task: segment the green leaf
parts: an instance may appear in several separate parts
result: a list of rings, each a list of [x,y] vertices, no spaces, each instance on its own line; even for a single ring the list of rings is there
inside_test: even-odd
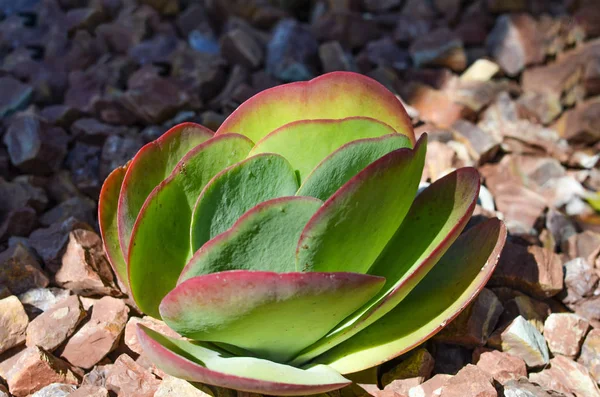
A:
[[[392,151],[402,148],[411,148],[411,143],[406,136],[395,133],[379,137],[356,140],[344,145],[328,156],[307,175],[302,185],[296,194],[300,196],[310,196],[325,200],[369,164]]]
[[[417,346],[438,332],[461,312],[477,295],[485,285],[495,267],[506,238],[506,229],[503,223],[497,219],[491,219],[470,229],[458,238],[437,264],[413,290],[389,313],[353,337],[316,358],[311,365],[318,363],[329,365],[342,373],[351,373],[383,363]]]
[[[217,134],[232,132],[243,134],[256,142],[272,131],[284,125],[298,120],[315,119],[340,119],[358,116],[373,118],[387,124],[395,131],[406,136],[414,143],[415,139],[411,121],[398,98],[378,82],[366,76],[349,72],[332,72],[306,82],[300,82],[282,85],[263,91],[246,101],[233,112],[218,129]]]
[[[227,231],[210,240],[197,251],[181,273],[178,283],[196,276],[223,271],[240,269],[249,270],[258,270],[280,272],[295,272],[295,262],[296,244],[304,227],[310,218],[318,209],[322,205],[321,201],[314,198],[293,196],[274,199],[259,204],[246,213]]]
[[[179,161],[193,148],[213,137],[213,132],[200,125],[192,123],[182,123],[172,128],[155,141],[149,143],[142,148],[131,161],[124,178],[118,206],[118,225],[120,244],[123,255],[127,257],[132,230],[138,215],[145,201],[154,188],[170,175]]]
[[[324,271],[328,272],[345,271],[364,273],[369,269],[399,227],[415,197],[424,164],[426,145],[426,136],[424,133],[414,150],[402,149],[391,152],[372,163],[351,179],[327,200],[307,224],[298,243],[296,269],[303,271]]]
[[[287,160],[279,155],[271,154],[261,154],[247,159],[224,170],[213,178],[199,196],[192,216],[191,233],[191,244],[194,252],[209,240],[229,229],[244,213],[259,203],[278,197],[293,196],[299,187],[293,170]]]
[[[341,120],[301,120],[293,123],[287,124],[272,132],[257,143],[250,153],[250,156],[261,153],[276,153],[285,157],[290,163],[298,175],[301,182],[305,179],[308,174],[326,157],[342,146],[352,141],[359,139],[378,137],[394,133],[393,129],[385,124],[373,119],[355,117]]]
[[[335,329],[296,358],[292,363],[299,365],[306,362],[356,334],[389,312],[420,282],[457,238],[469,220],[476,204],[479,188],[479,174],[475,168],[462,168],[438,180],[418,195],[401,225],[371,268],[367,273],[386,277],[386,284],[382,290],[363,307],[339,324]]]
[[[198,196],[207,183],[221,170],[245,158],[253,143],[245,137],[235,134],[225,134],[214,138],[196,147],[185,156],[176,167],[171,175],[152,192],[145,203],[133,229],[128,259],[130,287],[134,300],[142,311],[151,316],[158,317],[158,306],[163,297],[175,286],[180,273],[192,254],[189,235],[192,211]]]
[[[203,344],[196,344],[165,336],[142,325],[138,325],[137,333],[139,341],[146,355],[161,369],[168,374],[192,382],[198,382],[241,391],[273,395],[305,395],[323,393],[343,387],[351,382],[327,366],[319,365],[304,370],[258,358],[246,357],[233,357],[223,352],[211,349]]]
[[[182,335],[197,340],[227,343],[247,350],[260,357],[283,362],[323,336],[341,320],[358,308],[378,292],[386,279],[380,277],[351,273],[280,273],[256,271],[237,270],[209,274],[188,279],[171,291],[161,302],[160,311],[163,320],[173,329]]]
[[[98,216],[99,226],[106,254],[109,261],[115,273],[123,285],[129,288],[129,284],[127,274],[127,267],[120,245],[117,224],[117,209],[119,196],[122,184],[128,165],[114,169],[106,179],[103,185],[99,196],[98,211]]]

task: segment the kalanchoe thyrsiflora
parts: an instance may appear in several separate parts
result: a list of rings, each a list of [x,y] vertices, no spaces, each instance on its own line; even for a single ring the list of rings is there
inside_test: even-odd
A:
[[[425,160],[426,134],[416,141],[410,120],[398,99],[377,82],[358,74],[338,72],[305,82],[282,85],[258,94],[241,105],[215,133],[192,123],[180,124],[141,149],[129,164],[110,173],[100,195],[99,218],[106,251],[119,278],[142,311],[161,320],[185,338],[173,339],[141,326],[137,334],[146,354],[166,373],[183,379],[245,391],[279,395],[303,395],[330,391],[350,383],[343,375],[376,366],[409,350],[435,334],[476,296],[492,273],[505,239],[506,230],[498,219],[490,219],[462,233],[476,205],[480,177],[474,168],[457,169],[416,195]]]

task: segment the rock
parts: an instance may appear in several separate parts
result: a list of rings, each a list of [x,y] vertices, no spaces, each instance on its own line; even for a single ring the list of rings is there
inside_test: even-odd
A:
[[[500,68],[497,64],[489,60],[485,59],[478,59],[466,70],[461,74],[460,79],[463,81],[481,81],[483,82],[488,81],[497,74]]]
[[[22,244],[18,243],[0,253],[0,283],[6,286],[15,294],[21,294],[33,288],[40,288],[47,287],[49,283],[49,278],[42,269],[36,257],[26,248]]]
[[[0,299],[0,354],[16,346],[23,344],[25,340],[25,335],[29,320],[23,306],[15,295]]]
[[[520,117],[525,118],[533,122],[548,125],[557,117],[562,113],[562,107],[559,97],[552,95],[545,95],[534,92],[525,92],[516,102]]]
[[[541,387],[535,384],[530,382],[527,378],[521,378],[517,380],[510,380],[504,384],[504,396],[507,397],[564,397],[566,396],[562,393],[552,391],[548,391]]]
[[[138,354],[142,354],[143,350],[138,341],[137,336],[137,325],[141,324],[164,335],[174,338],[182,338],[180,336],[163,322],[148,316],[142,318],[138,317],[131,317],[127,323],[125,328],[124,341],[128,348],[132,351]]]
[[[535,297],[543,299],[553,296],[560,292],[563,286],[563,270],[561,261],[558,255],[541,247],[535,246],[531,246],[527,247],[513,243],[507,242],[498,262],[498,266],[490,281],[490,286],[506,286],[518,289]]]
[[[553,128],[557,130],[560,136],[573,143],[592,143],[597,142],[600,137],[600,118],[598,115],[600,112],[600,98],[593,98],[576,106],[576,107],[565,112],[554,125]]]
[[[450,127],[454,134],[455,139],[463,144],[468,148],[471,158],[480,164],[488,161],[492,159],[498,151],[501,141],[493,136],[489,135],[474,124],[465,120],[458,120]]]
[[[461,346],[441,343],[435,343],[435,352],[434,356],[435,360],[434,373],[439,374],[447,374],[454,375],[463,367],[471,361],[471,351]]]
[[[440,127],[445,128],[450,127],[453,123],[462,118],[465,118],[471,113],[466,106],[453,102],[446,93],[432,88],[426,85],[417,83],[407,84],[406,91],[401,97],[406,98],[407,103],[418,111],[422,120],[432,123]]]
[[[42,188],[34,185],[25,180],[20,180],[17,178],[11,182],[6,182],[4,179],[0,178],[0,211],[8,212],[14,210],[26,207],[30,207],[39,212],[44,210],[47,205],[48,201],[46,194]]]
[[[71,217],[63,222],[53,224],[47,228],[35,230],[30,236],[28,242],[43,260],[46,266],[51,272],[55,272],[59,270],[61,265],[62,256],[69,240],[70,231],[77,229],[91,229],[89,226]]]
[[[578,354],[583,341],[589,327],[589,323],[584,318],[572,313],[552,313],[546,320],[544,326],[544,336],[551,352],[555,355],[563,355],[574,359]]]
[[[63,104],[59,104],[55,105],[50,105],[43,108],[40,113],[41,117],[48,121],[51,124],[59,126],[63,128],[69,127],[74,121],[78,119],[81,115],[78,110],[70,106]]]
[[[74,392],[69,395],[69,397],[109,397],[109,393],[107,389],[103,387],[93,386],[82,386]]]
[[[354,71],[356,67],[355,66],[351,54],[345,52],[339,41],[328,41],[320,45],[318,51],[319,57],[324,73],[327,73],[335,71]]]
[[[88,224],[95,224],[96,220],[96,203],[92,200],[86,197],[79,195],[66,200],[42,215],[39,220],[43,226],[49,226],[55,223],[63,222],[72,216]]]
[[[423,178],[429,178],[433,181],[435,181],[448,173],[453,169],[457,161],[457,155],[454,149],[446,144],[436,141],[432,141],[428,143],[428,150],[426,155],[425,166],[423,174]]]
[[[426,35],[431,29],[431,22],[423,19],[417,19],[404,15],[400,15],[398,18],[395,29],[393,33],[393,39],[397,42],[403,44],[408,44],[413,42],[416,38]]]
[[[29,290],[18,296],[19,299],[26,309],[30,307],[36,310],[37,313],[46,311],[62,300],[70,296],[70,291],[58,288],[35,288]]]
[[[409,391],[408,394],[409,397],[430,397],[439,396],[441,392],[441,388],[453,377],[452,375],[442,374],[437,374],[430,379],[420,385],[412,387]]]
[[[455,319],[451,322],[440,332],[434,338],[437,340],[446,343],[463,345],[472,347],[485,344],[489,336],[494,329],[503,310],[502,304],[493,292],[484,288],[473,302]]]
[[[147,370],[142,367],[127,355],[123,354],[117,358],[115,362],[108,371],[106,379],[106,388],[110,391],[116,393],[120,396],[153,397],[160,384],[160,380],[156,378]]]
[[[207,397],[208,395],[202,391],[195,387],[187,381],[170,376],[166,376],[168,377],[163,378],[155,392],[153,397],[170,397],[174,396],[181,397]]]
[[[510,354],[493,350],[491,351],[482,353],[476,363],[477,367],[489,374],[497,381],[502,384],[506,384],[509,380],[517,380],[521,377],[527,377],[527,370],[525,362],[520,358]]]
[[[370,64],[383,67],[390,67],[399,70],[405,70],[410,64],[410,57],[407,51],[402,49],[398,46],[395,43],[391,38],[386,36],[380,39],[369,42],[365,48],[364,55]]]
[[[588,298],[585,298],[570,306],[577,314],[587,319],[593,326],[597,328],[600,324],[600,296],[596,295]]]
[[[28,106],[33,90],[31,86],[23,83],[10,76],[0,77],[0,90],[3,94],[0,100],[0,119],[8,116],[14,112],[22,109]]]
[[[109,263],[104,252],[101,238],[95,233],[91,231],[82,229],[78,229],[69,234],[69,242],[62,258],[62,265],[55,276],[56,283],[60,286],[73,291],[78,294],[85,296],[96,295],[111,295],[115,296],[121,294],[116,285],[116,281]]]
[[[522,316],[518,316],[501,334],[502,344],[502,351],[518,357],[524,360],[528,367],[538,367],[547,364],[549,360],[549,354],[547,345],[541,333]]]
[[[555,390],[567,394],[573,393],[576,397],[595,397],[600,396],[600,391],[598,387],[588,371],[584,366],[575,362],[564,356],[559,355],[550,360],[550,366],[538,373],[532,373],[528,376],[531,381],[551,390]]]
[[[10,397],[8,390],[4,385],[0,384],[0,397]]]
[[[498,395],[492,383],[492,377],[476,366],[468,364],[442,386],[441,390],[440,397],[456,397],[470,395],[468,396],[489,397],[497,397]]]
[[[510,76],[514,76],[523,70],[525,66],[542,62],[545,57],[545,52],[543,36],[538,29],[536,21],[530,16],[526,14],[514,14],[512,15],[503,15],[497,18],[496,23],[489,35],[487,41],[487,47],[489,52],[505,72]]]
[[[295,81],[311,79],[314,76],[313,61],[317,57],[318,49],[318,43],[309,30],[304,27],[294,20],[290,19],[285,19],[278,23],[273,32],[272,37],[267,47],[266,68],[269,73],[278,79],[285,81]]]
[[[519,315],[523,317],[533,325],[538,331],[543,332],[544,327],[544,323],[551,311],[550,307],[545,303],[529,297],[525,295],[517,296],[505,303],[505,311],[501,317],[501,321],[511,321]]]
[[[399,397],[407,397],[407,394],[410,389],[421,384],[420,378],[409,378],[407,379],[397,379],[385,386],[383,390],[380,390],[378,386],[374,384],[361,384],[354,387],[352,391],[348,388],[349,395],[362,395],[365,390],[368,395],[375,397],[385,397],[390,396]],[[342,389],[339,393],[343,395],[346,390]],[[358,386],[363,390],[357,390]]]
[[[58,383],[53,383],[36,392],[29,397],[67,397],[72,395],[71,393],[75,391],[77,388],[75,385]]]
[[[357,49],[363,47],[370,41],[378,39],[381,35],[381,32],[376,21],[360,13],[352,12],[330,12],[325,14],[314,22],[311,30],[316,37],[321,42],[334,40],[339,41],[343,48],[351,50]]]
[[[17,397],[25,397],[51,384],[56,383],[78,385],[78,378],[71,370],[69,366],[66,362],[47,353],[37,347],[30,347],[0,363],[0,376],[5,379],[9,387],[10,393]]]
[[[381,384],[385,387],[396,380],[401,379],[405,380],[411,378],[417,378],[418,385],[431,376],[434,366],[434,357],[424,348],[419,348],[419,349],[410,354],[410,356],[402,361],[400,363],[384,373],[381,377]],[[403,393],[407,394],[408,390]]]
[[[121,126],[116,126],[107,124],[93,118],[80,118],[71,125],[71,134],[78,139],[78,140],[89,144],[102,145],[107,138],[114,135],[125,133],[125,128]]]
[[[498,186],[494,186],[492,193],[494,196],[497,210],[503,214],[509,232],[516,234],[535,234],[534,226],[537,221],[542,215],[547,206],[545,199],[539,194],[523,186],[505,183]]]
[[[580,355],[578,362],[586,367],[589,371],[591,375],[596,381],[598,383],[600,383],[600,329],[592,329],[588,334],[582,346]]]
[[[364,0],[363,2],[364,6],[368,11],[378,13],[386,11],[399,6],[402,2],[402,0]]]
[[[557,210],[550,208],[547,213],[545,226],[552,234],[556,245],[562,247],[567,243],[569,238],[578,232],[575,227],[573,221]]]
[[[26,345],[29,347],[37,346],[47,351],[52,352],[57,348],[71,336],[79,324],[85,317],[86,313],[82,306],[78,296],[74,295],[63,300],[34,319],[29,325],[27,329]]]
[[[103,145],[100,160],[100,178],[103,180],[115,169],[126,164],[131,159],[132,159],[139,150],[145,144],[139,135],[120,137],[122,136],[113,135],[108,137]]]
[[[74,146],[67,156],[66,163],[71,172],[73,182],[79,191],[92,197],[98,197],[102,183],[99,179],[99,167],[100,147],[85,144],[77,141]]]
[[[15,236],[23,237],[28,235],[37,225],[37,215],[34,209],[30,207],[23,207],[9,211],[0,222],[0,241],[4,241],[10,237],[17,237]]]
[[[221,38],[220,42],[221,52],[224,58],[233,64],[239,64],[250,69],[256,69],[262,64],[264,57],[264,51],[260,44],[255,40],[253,36],[248,34],[238,27],[228,32]]]
[[[123,300],[118,299],[106,296],[95,303],[92,312],[91,319],[86,323],[69,339],[62,352],[61,357],[67,360],[72,364],[81,368],[90,369],[116,347],[119,339],[125,327],[129,311]]]
[[[440,66],[447,67],[454,71],[458,72],[463,71],[466,67],[467,60],[462,41],[459,37],[446,28],[440,28],[431,32],[418,37],[411,45],[409,49],[414,63],[416,67],[431,66]]]
[[[24,172],[39,175],[46,175],[58,170],[67,152],[68,136],[62,128],[47,125],[34,116],[30,115],[23,115],[15,118],[10,124],[6,133],[3,138],[3,141],[7,147],[11,159],[11,163]]]
[[[594,266],[583,258],[576,258],[564,264],[566,292],[561,295],[562,301],[566,304],[572,304],[586,297],[592,296],[600,279],[594,268]]]

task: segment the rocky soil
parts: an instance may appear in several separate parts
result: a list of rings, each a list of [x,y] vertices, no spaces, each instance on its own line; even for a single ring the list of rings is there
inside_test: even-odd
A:
[[[431,135],[424,180],[434,180],[455,167],[476,165],[488,190],[471,223],[495,215],[504,219],[511,233],[495,274],[476,301],[441,333],[414,351],[379,368],[379,385],[361,383],[330,394],[334,396],[444,397],[465,396],[489,397],[600,396],[600,215],[593,194],[600,190],[600,7],[597,0],[312,0],[0,0],[0,396],[35,397],[90,396],[149,397],[213,395],[231,397],[248,394],[206,387],[202,391],[164,374],[145,358],[133,331],[138,322],[164,331],[165,325],[141,314],[120,288],[103,252],[96,221],[97,198],[103,179],[144,145],[177,123],[193,120],[214,129],[242,102],[261,90],[287,81],[302,80],[333,70],[354,70],[378,79],[406,103],[417,132]]]

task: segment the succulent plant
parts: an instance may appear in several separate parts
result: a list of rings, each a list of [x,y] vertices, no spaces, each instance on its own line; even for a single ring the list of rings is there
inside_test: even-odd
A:
[[[127,165],[110,173],[100,194],[99,219],[105,250],[118,277],[142,311],[163,321],[181,337],[171,337],[139,325],[138,338],[148,357],[166,373],[193,382],[272,395],[302,395],[331,391],[351,383],[344,375],[373,367],[404,353],[432,336],[469,304],[490,277],[507,234],[498,218],[480,222],[461,234],[473,212],[479,191],[479,175],[474,168],[461,168],[439,179],[417,195],[425,159],[427,134],[415,141],[412,125],[400,101],[379,83],[355,73],[335,72],[308,81],[278,86],[255,95],[230,115],[215,134],[200,125],[184,122],[142,148]]]

